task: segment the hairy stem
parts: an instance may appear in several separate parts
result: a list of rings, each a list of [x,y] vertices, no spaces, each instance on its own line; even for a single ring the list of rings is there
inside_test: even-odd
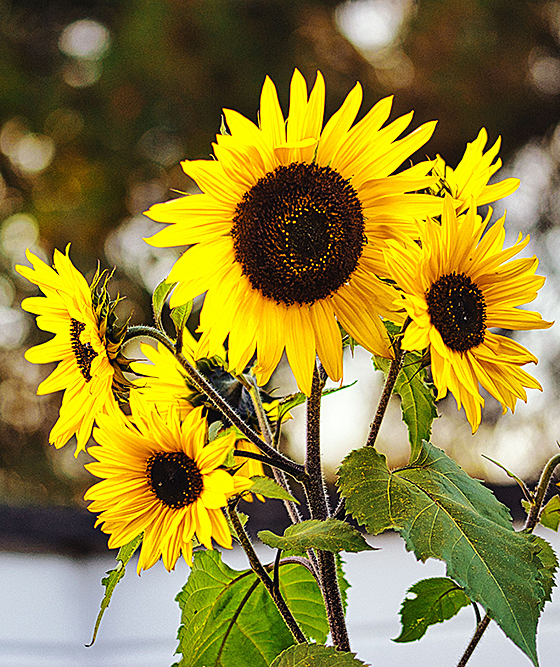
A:
[[[287,605],[278,588],[274,586],[274,583],[259,560],[247,533],[242,525],[234,505],[229,505],[227,509],[228,515],[234,527],[242,547],[247,556],[252,569],[265,587],[273,600],[297,643],[306,643],[306,638],[296,621]]]
[[[324,520],[328,518],[330,514],[322,470],[320,444],[320,411],[322,392],[326,379],[326,375],[322,367],[315,367],[314,371],[311,394],[307,402],[307,442],[305,466],[307,476],[303,482],[308,500],[310,512],[313,519]],[[324,600],[333,643],[339,650],[349,652],[350,646],[337,576],[335,556],[331,552],[317,550],[316,554],[319,573],[319,578]]]

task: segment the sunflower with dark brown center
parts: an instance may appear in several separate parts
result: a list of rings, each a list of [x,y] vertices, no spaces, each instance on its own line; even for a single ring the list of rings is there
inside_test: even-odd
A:
[[[207,426],[202,407],[191,409],[183,420],[178,408],[170,408],[164,418],[152,402],[148,401],[139,391],[133,391],[130,398],[131,416],[127,417],[119,411],[98,417],[99,428],[94,430],[94,438],[99,445],[87,450],[97,461],[86,465],[90,472],[103,479],[87,491],[85,499],[91,502],[87,509],[100,513],[96,523],[105,532],[110,534],[109,549],[123,546],[143,532],[143,542],[137,570],[148,569],[161,557],[166,568],[172,570],[181,553],[192,564],[192,540],[195,535],[200,543],[211,549],[213,539],[223,547],[232,548],[232,539],[223,510],[229,498],[250,488],[254,482],[238,473],[234,477],[220,467],[235,442],[235,433],[217,438],[207,445]]]
[[[517,399],[527,400],[525,388],[541,388],[539,383],[520,366],[529,362],[537,363],[537,358],[521,345],[510,339],[491,332],[491,328],[522,330],[548,328],[553,323],[544,321],[539,313],[517,308],[535,298],[545,279],[535,275],[538,263],[536,257],[509,260],[525,248],[530,238],[520,239],[513,247],[504,249],[505,232],[504,227],[505,215],[485,232],[486,225],[478,217],[474,206],[466,214],[457,216],[450,198],[446,198],[441,223],[432,219],[419,227],[420,243],[399,244],[392,242],[385,256],[392,277],[402,291],[399,299],[411,319],[402,340],[403,350],[423,350],[429,347],[434,382],[438,390],[438,399],[444,397],[449,389],[454,395],[460,408],[462,404],[474,433],[480,424],[483,399],[480,394],[479,383],[507,409],[514,411]]]
[[[84,277],[71,263],[68,246],[65,254],[55,249],[52,268],[28,250],[27,257],[32,266],[16,265],[16,270],[31,282],[39,286],[44,295],[24,299],[22,308],[37,315],[37,327],[56,334],[53,338],[26,351],[25,358],[32,363],[46,363],[59,362],[54,371],[38,386],[37,394],[44,394],[64,390],[59,418],[50,432],[49,441],[57,447],[62,447],[75,435],[77,442],[76,453],[84,449],[90,437],[96,415],[117,409],[115,393],[121,379],[125,381],[118,366],[117,357],[121,360],[119,343],[108,339],[108,313],[112,318],[111,302],[99,275],[89,285]],[[103,308],[97,307],[95,302],[102,303]]]
[[[260,385],[265,384],[285,352],[300,389],[309,394],[316,354],[330,377],[336,381],[342,377],[342,340],[339,326],[370,351],[387,358],[392,354],[381,316],[400,317],[394,312],[392,288],[377,278],[387,273],[382,251],[388,238],[405,238],[415,227],[415,218],[441,214],[442,199],[428,194],[412,194],[437,182],[430,174],[434,163],[427,161],[393,175],[409,157],[429,140],[436,123],[427,123],[399,140],[412,118],[412,113],[386,124],[391,110],[391,97],[380,101],[353,127],[363,94],[358,83],[338,110],[323,128],[325,88],[320,72],[309,96],[303,76],[296,70],[292,78],[289,114],[285,122],[273,82],[267,77],[262,90],[258,126],[234,111],[223,110],[230,134],[220,134],[214,146],[215,160],[184,161],[183,168],[203,192],[154,205],[146,215],[169,226],[147,241],[156,247],[191,245],[172,269],[167,281],[178,283],[171,297],[172,308],[206,292],[200,325],[202,335],[197,352],[198,357],[211,357],[218,353],[228,337],[228,363],[231,371],[240,373],[256,354],[255,374]]]

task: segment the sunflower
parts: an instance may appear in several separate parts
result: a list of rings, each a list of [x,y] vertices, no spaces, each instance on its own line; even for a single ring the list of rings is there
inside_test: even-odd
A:
[[[37,393],[41,395],[64,390],[59,417],[50,433],[49,440],[58,448],[64,446],[75,434],[77,441],[76,455],[85,448],[97,415],[117,410],[115,395],[122,395],[128,385],[122,373],[127,364],[120,351],[122,340],[126,331],[126,324],[119,328],[115,326],[114,303],[110,301],[106,289],[107,276],[97,273],[90,286],[69,259],[69,245],[65,255],[55,249],[52,268],[28,250],[27,257],[33,267],[19,265],[15,267],[18,272],[41,289],[45,296],[26,298],[22,303],[22,308],[37,315],[37,327],[55,334],[54,338],[26,351],[25,358],[32,363],[44,363],[59,362],[55,370],[39,385]]]
[[[479,384],[500,402],[505,412],[508,406],[514,412],[517,398],[527,401],[525,388],[541,389],[540,383],[520,367],[529,362],[537,363],[537,358],[519,343],[490,331],[493,327],[512,330],[547,329],[553,323],[544,321],[538,312],[523,310],[516,307],[534,300],[545,279],[534,274],[539,263],[536,257],[511,259],[526,247],[530,237],[520,238],[511,248],[503,249],[505,216],[492,225],[484,235],[485,224],[481,224],[473,205],[465,215],[456,216],[451,198],[446,197],[441,223],[431,219],[419,227],[420,244],[410,243],[405,246],[391,242],[385,256],[393,278],[402,291],[400,300],[411,319],[402,340],[403,350],[422,350],[429,347],[433,377],[440,400],[450,390],[456,398],[459,410],[462,404],[474,433],[480,424],[483,401],[479,389]]]
[[[191,410],[182,421],[178,409],[170,409],[165,419],[139,392],[132,392],[130,401],[131,411],[130,420],[122,412],[100,416],[93,435],[98,445],[87,450],[97,461],[86,465],[87,470],[103,479],[86,492],[85,499],[91,502],[88,509],[99,514],[96,525],[110,535],[108,546],[112,548],[123,546],[143,532],[143,541],[137,572],[150,568],[161,556],[167,570],[173,569],[181,553],[191,565],[194,536],[208,549],[212,549],[212,538],[223,547],[232,548],[232,539],[223,510],[231,496],[246,491],[252,484],[251,480],[240,475],[233,476],[220,467],[235,442],[233,433],[207,444],[207,425],[202,406]]]
[[[439,154],[436,159],[433,172],[440,180],[440,193],[450,193],[456,200],[456,206],[458,213],[462,213],[468,208],[471,198],[474,198],[476,206],[480,206],[491,203],[510,195],[519,187],[520,181],[516,178],[508,178],[502,181],[489,185],[488,180],[503,166],[500,157],[494,162],[500,148],[501,140],[500,136],[485,154],[484,149],[488,139],[486,129],[482,127],[475,141],[468,143],[464,155],[455,170],[448,166]]]
[[[391,356],[387,334],[380,315],[394,315],[392,288],[378,279],[386,273],[382,250],[388,238],[400,238],[414,230],[414,218],[441,214],[441,199],[427,194],[412,194],[435,183],[431,162],[424,162],[394,175],[394,171],[429,139],[436,125],[432,121],[399,139],[412,120],[412,112],[386,125],[393,99],[382,99],[352,128],[362,100],[362,89],[358,83],[323,129],[325,86],[320,72],[309,97],[304,77],[296,69],[291,82],[289,114],[285,122],[273,82],[267,76],[261,93],[259,127],[235,111],[223,110],[230,134],[220,134],[213,146],[216,159],[185,161],[181,166],[203,192],[154,205],[146,214],[155,221],[171,224],[146,241],[157,247],[192,245],[174,265],[167,281],[178,283],[169,302],[173,308],[206,291],[200,322],[201,338],[197,355],[212,357],[228,337],[229,370],[241,373],[256,353],[255,373],[260,386],[268,381],[284,351],[301,391],[310,393],[316,353],[331,379],[338,381],[342,374],[342,340],[339,326],[367,349],[385,357]]]

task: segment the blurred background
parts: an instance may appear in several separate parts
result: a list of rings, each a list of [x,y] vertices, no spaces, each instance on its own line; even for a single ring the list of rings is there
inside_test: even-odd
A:
[[[53,249],[72,244],[71,259],[89,277],[98,264],[115,270],[111,294],[127,295],[120,314],[132,314],[132,323],[150,323],[150,292],[169,270],[180,251],[155,249],[141,241],[158,227],[142,214],[151,204],[172,197],[172,190],[194,190],[178,163],[185,158],[206,158],[221,124],[221,107],[234,108],[255,121],[260,89],[267,73],[276,82],[285,112],[291,74],[297,66],[311,85],[319,68],[327,81],[327,117],[334,112],[358,79],[366,89],[361,114],[382,97],[395,94],[393,117],[415,109],[414,126],[438,118],[436,134],[418,157],[441,155],[454,167],[481,127],[487,127],[491,145],[501,134],[504,166],[497,177],[517,176],[522,186],[495,211],[495,218],[507,207],[508,243],[513,242],[520,231],[532,234],[528,254],[538,254],[547,283],[533,306],[551,321],[558,314],[560,253],[560,2],[548,0],[213,0],[0,1],[0,504],[5,518],[22,507],[55,508],[62,527],[71,508],[83,508],[83,492],[92,482],[72,444],[58,451],[48,446],[48,433],[56,419],[60,395],[36,397],[37,384],[53,369],[29,364],[22,358],[26,348],[47,338],[18,304],[36,289],[14,272],[14,264],[24,262],[27,247],[50,263]],[[528,405],[521,404],[516,415],[501,416],[501,407],[488,397],[482,425],[475,437],[452,397],[441,402],[433,439],[473,474],[497,485],[512,481],[479,454],[497,459],[523,478],[533,481],[559,439],[560,328],[514,336],[539,356],[539,366],[533,370],[545,392],[531,391]],[[344,382],[359,381],[355,386],[325,400],[325,459],[330,477],[346,452],[362,443],[382,385],[365,351],[347,360]],[[405,462],[409,446],[396,399],[379,438],[393,465]],[[286,446],[298,457],[303,425],[297,410],[286,430]],[[292,380],[286,368],[280,368],[271,385],[290,390]]]

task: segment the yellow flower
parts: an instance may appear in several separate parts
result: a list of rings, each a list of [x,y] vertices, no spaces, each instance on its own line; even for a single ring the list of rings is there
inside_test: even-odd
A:
[[[511,194],[519,187],[520,181],[516,178],[508,178],[502,181],[489,185],[488,182],[494,173],[498,171],[503,164],[500,158],[493,162],[498,153],[501,142],[500,136],[491,148],[484,154],[484,149],[488,139],[486,129],[482,127],[475,141],[468,143],[463,157],[455,170],[448,166],[440,155],[437,155],[433,173],[439,177],[442,191],[450,193],[455,199],[458,213],[464,212],[469,207],[472,196],[477,207],[494,202]]]
[[[229,498],[248,489],[252,484],[251,480],[219,468],[236,440],[234,434],[217,439],[207,445],[207,426],[202,407],[193,409],[181,421],[178,410],[172,408],[165,418],[137,392],[131,392],[131,419],[117,413],[100,416],[93,437],[100,444],[87,450],[98,461],[85,466],[89,471],[103,479],[86,492],[85,499],[91,502],[87,509],[100,513],[95,524],[110,535],[108,545],[110,549],[123,546],[143,532],[143,541],[137,572],[150,568],[161,557],[167,570],[173,569],[181,553],[191,565],[194,536],[208,549],[212,549],[212,538],[223,547],[232,548],[232,539],[223,511]]]
[[[445,198],[441,224],[431,219],[418,228],[421,245],[411,243],[405,246],[391,242],[386,257],[393,278],[402,290],[402,302],[411,320],[402,339],[402,347],[406,350],[430,349],[433,378],[438,391],[438,399],[444,397],[449,389],[454,395],[460,408],[462,404],[474,432],[479,426],[484,402],[479,391],[479,383],[506,408],[514,411],[517,399],[527,400],[525,388],[541,388],[539,383],[520,367],[529,362],[537,363],[537,358],[519,343],[490,331],[493,327],[514,330],[549,328],[553,323],[544,321],[538,312],[523,310],[516,307],[534,300],[545,279],[534,275],[538,265],[537,257],[509,260],[526,247],[530,237],[519,239],[511,248],[503,249],[505,234],[503,217],[483,234],[486,224],[481,224],[473,205],[465,215],[456,216],[451,198]]]
[[[114,393],[119,394],[126,385],[119,363],[124,358],[120,356],[120,343],[127,326],[113,332],[110,340],[108,329],[109,322],[114,323],[114,302],[109,302],[104,283],[101,287],[101,293],[96,293],[102,278],[98,273],[90,286],[68,257],[69,246],[64,254],[55,249],[53,269],[28,250],[27,257],[33,268],[21,265],[15,266],[18,272],[41,289],[45,296],[27,298],[22,303],[22,308],[37,315],[37,327],[53,333],[55,337],[26,351],[25,358],[32,363],[60,362],[55,370],[39,385],[37,393],[41,395],[64,390],[59,417],[50,434],[50,442],[58,448],[64,446],[74,434],[77,439],[76,455],[85,448],[98,414],[118,409]]]
[[[391,175],[430,138],[436,124],[431,121],[398,140],[411,121],[412,112],[386,125],[393,99],[383,99],[352,127],[361,104],[362,90],[358,83],[338,110],[323,128],[325,85],[319,72],[309,99],[304,77],[296,70],[292,78],[289,115],[285,122],[273,82],[267,76],[261,94],[259,127],[235,111],[223,110],[230,134],[220,134],[213,146],[216,159],[183,161],[184,171],[195,180],[202,192],[153,206],[146,215],[169,225],[147,241],[157,247],[192,245],[175,264],[167,280],[178,283],[169,302],[175,307],[206,291],[206,297],[201,314],[199,356],[212,357],[228,337],[229,369],[241,373],[256,353],[255,375],[260,386],[268,381],[284,351],[301,390],[309,395],[317,353],[329,377],[338,382],[342,374],[342,344],[339,326],[370,351],[391,357],[388,338],[380,316],[393,313],[391,289],[377,278],[386,272],[382,251],[387,238],[399,238],[414,230],[414,217],[440,214],[442,200],[427,194],[409,194],[433,184],[430,161]]]

